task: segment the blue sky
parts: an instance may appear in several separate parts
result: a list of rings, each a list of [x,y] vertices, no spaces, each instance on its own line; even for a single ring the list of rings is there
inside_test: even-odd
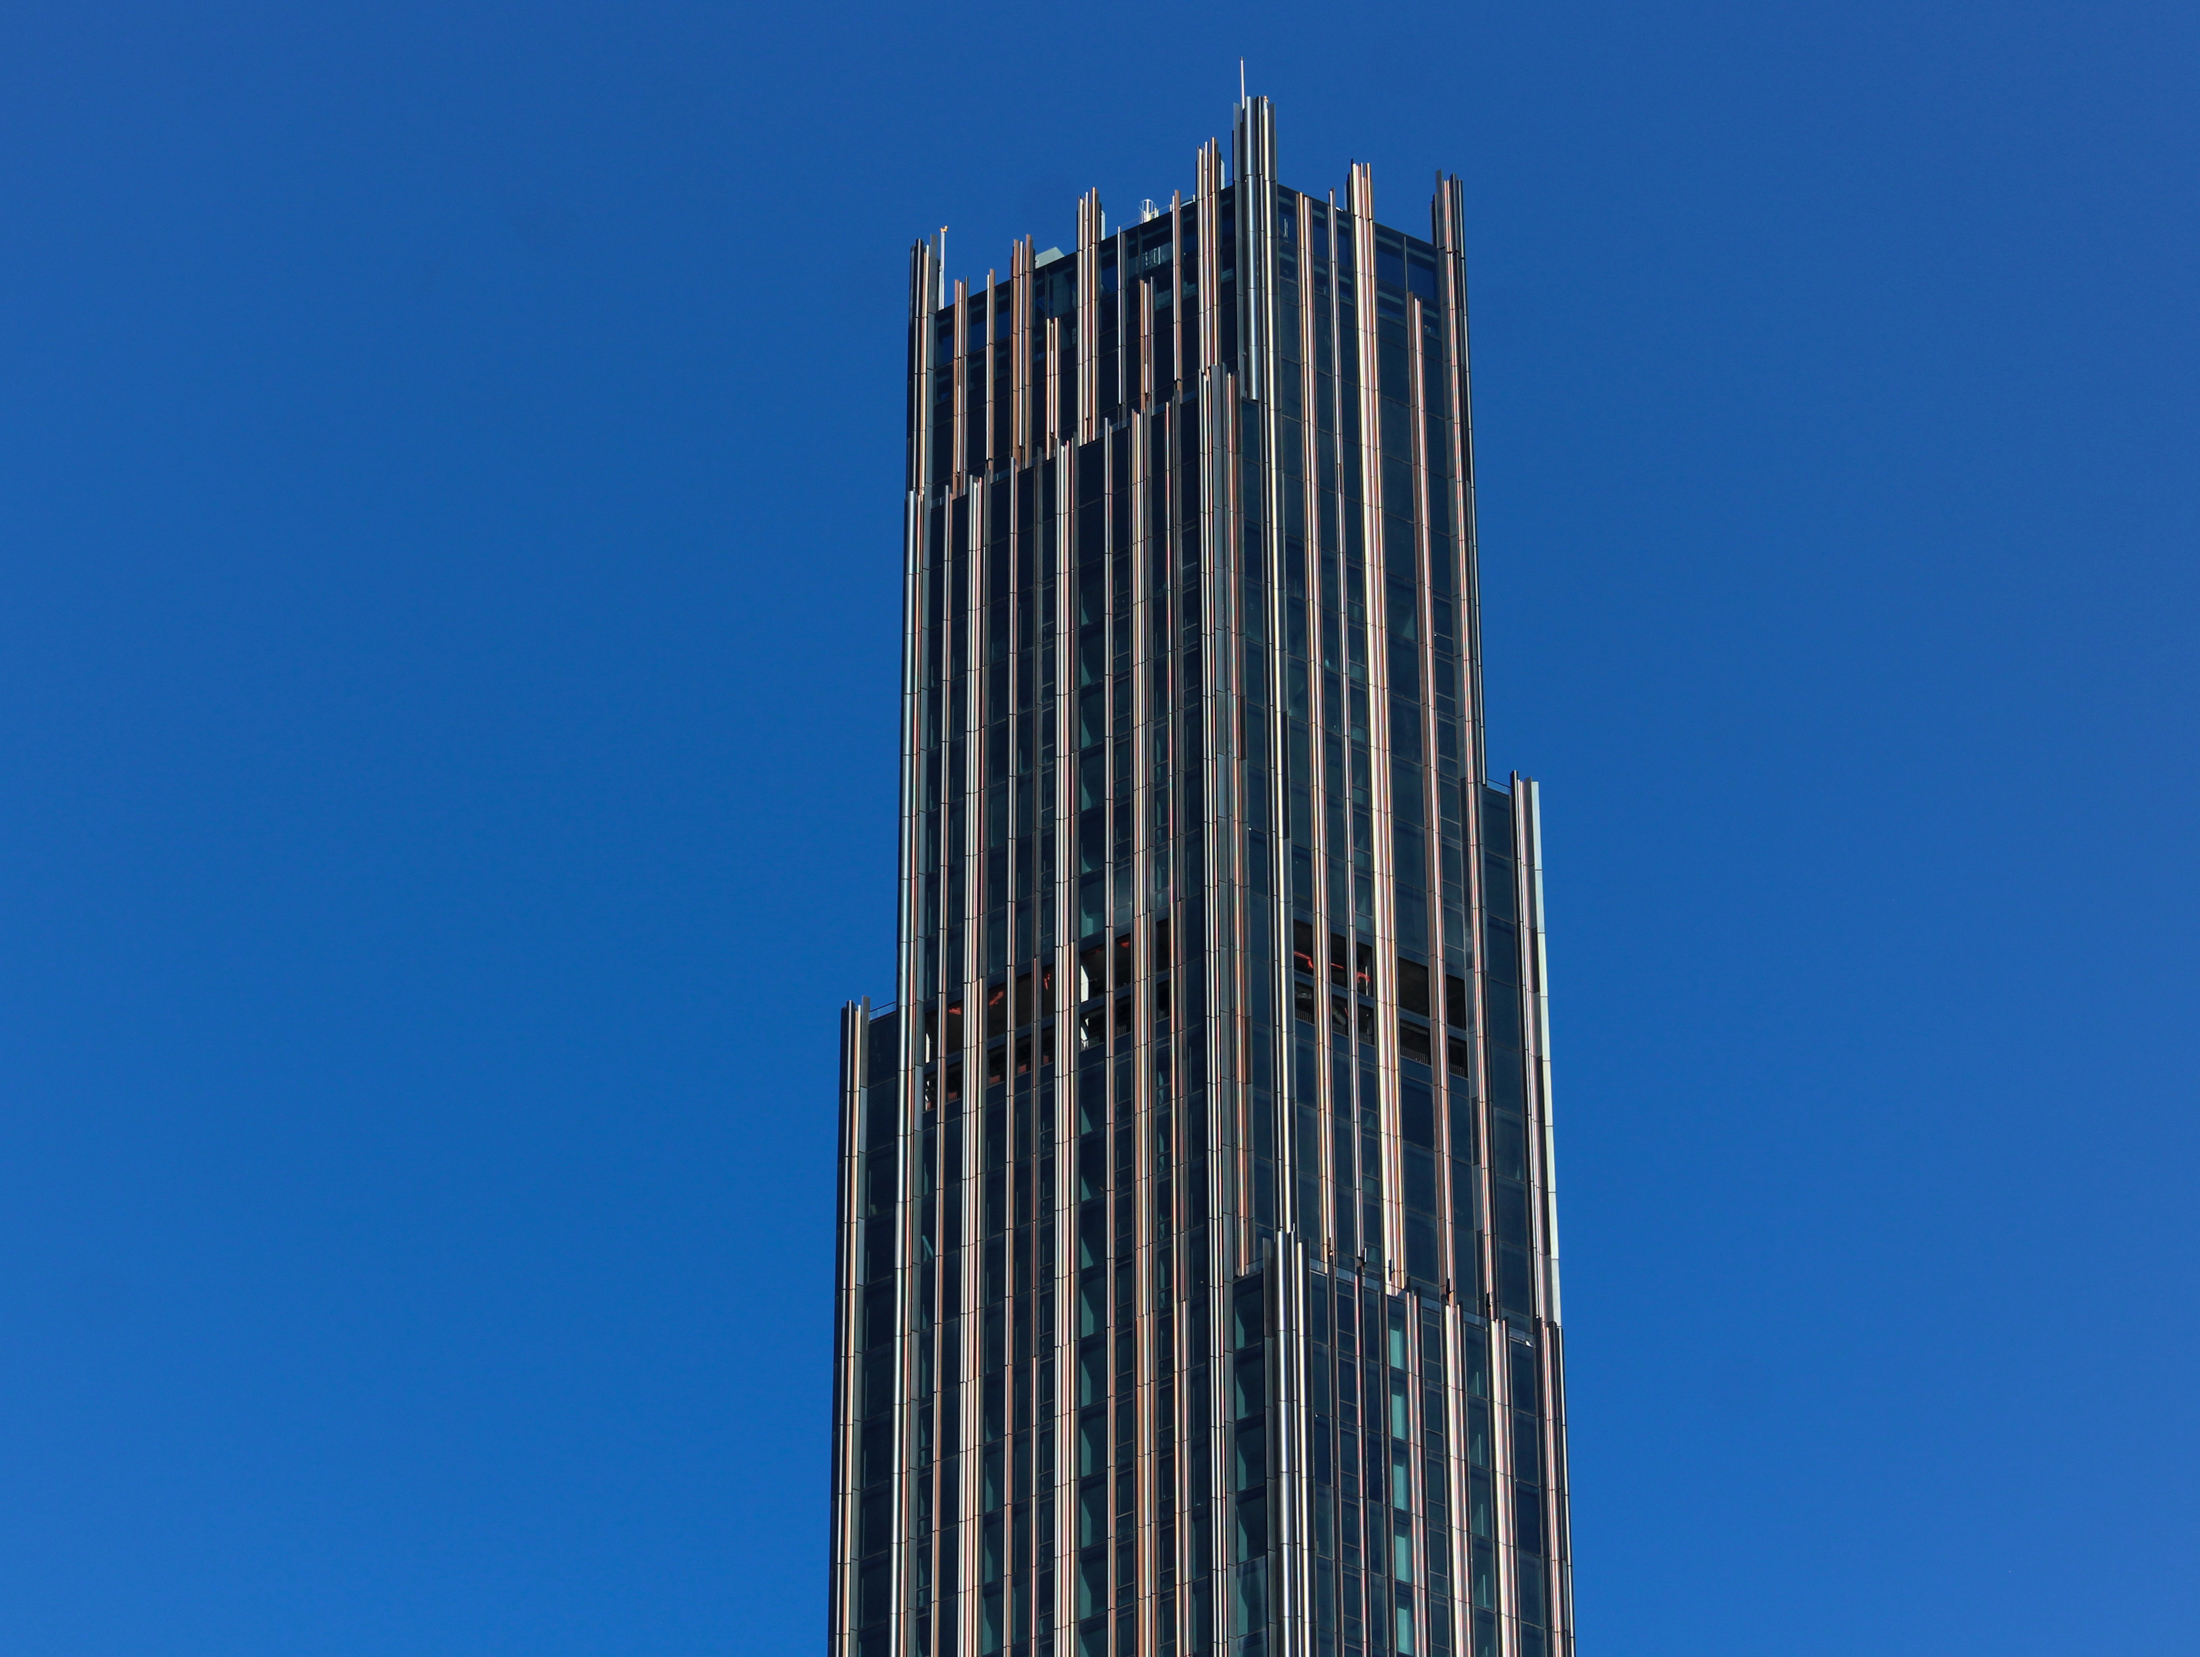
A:
[[[1073,8],[84,4],[0,14],[0,1648],[20,1657],[777,1652],[816,1649],[822,1621],[834,1008],[889,986],[904,250],[944,222],[955,274],[977,277],[1023,233],[1067,245],[1084,186],[1122,212],[1191,183],[1194,146],[1227,128],[1239,57],[1278,106],[1282,176],[1316,191],[1368,160],[1382,217],[1419,229],[1436,167],[1466,179],[1492,760],[1545,783],[1581,1630],[1591,1653],[2185,1652],[2200,1621],[2194,1181],[2200,1075],[2194,646],[2200,601],[2200,13],[2176,4],[1425,7]]]

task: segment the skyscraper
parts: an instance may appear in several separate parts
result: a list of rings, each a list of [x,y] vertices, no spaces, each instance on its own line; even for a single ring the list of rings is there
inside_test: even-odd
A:
[[[1367,168],[1323,199],[1278,184],[1272,107],[1257,97],[1238,105],[1232,165],[1205,145],[1192,191],[1110,228],[1096,192],[1079,203],[1075,250],[1013,248],[1006,276],[948,283],[937,246],[919,243],[911,267],[898,986],[895,1005],[844,1014],[831,1633],[833,1657],[1423,1657],[1563,1657],[1573,1647],[1537,797],[1529,781],[1492,782],[1483,764],[1461,187],[1440,176],[1426,240],[1377,223]]]

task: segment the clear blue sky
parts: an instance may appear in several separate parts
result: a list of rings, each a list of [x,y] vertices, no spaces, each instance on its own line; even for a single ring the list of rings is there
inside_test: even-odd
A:
[[[889,986],[905,246],[945,222],[954,272],[977,277],[1023,232],[1066,245],[1085,185],[1122,212],[1191,182],[1194,145],[1226,129],[1240,55],[1279,109],[1283,177],[1322,190],[1369,160],[1383,217],[1420,228],[1437,166],[1464,174],[1470,221],[1491,761],[1545,779],[1580,1616],[1586,1657],[2189,1652],[2200,1648],[2195,1201],[2200,1106],[2195,641],[2200,631],[2200,12],[2187,3],[1438,6],[885,9],[638,4],[78,4],[0,14],[0,1649],[14,1657],[588,1657],[817,1650],[822,1619],[835,1006]]]

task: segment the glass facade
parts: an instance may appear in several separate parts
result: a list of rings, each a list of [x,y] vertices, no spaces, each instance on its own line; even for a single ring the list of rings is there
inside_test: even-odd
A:
[[[834,1657],[1377,1657],[1564,1657],[1573,1647],[1536,788],[1488,778],[1483,760],[1460,186],[1441,179],[1426,240],[1376,223],[1367,169],[1319,200],[1275,182],[1273,110],[1254,98],[1238,106],[1233,158],[1202,148],[1193,192],[1111,230],[1095,194],[1081,202],[1074,252],[1015,247],[1006,278],[948,285],[933,246],[912,252],[899,979],[895,1006],[845,1011],[830,1635]]]

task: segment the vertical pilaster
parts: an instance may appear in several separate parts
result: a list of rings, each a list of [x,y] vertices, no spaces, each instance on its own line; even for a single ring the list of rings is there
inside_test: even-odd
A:
[[[1077,442],[1091,442],[1097,434],[1099,419],[1098,351],[1101,297],[1099,293],[1100,245],[1104,237],[1104,211],[1096,188],[1080,200],[1077,225],[1077,352],[1076,356],[1078,427]]]
[[[1221,360],[1219,314],[1219,209],[1225,174],[1218,144],[1211,140],[1200,148],[1196,159],[1198,369],[1203,372],[1218,366]]]
[[[1454,366],[1447,389],[1454,446],[1449,473],[1456,480],[1453,501],[1460,548],[1457,568],[1466,705],[1462,712],[1470,722],[1471,784],[1480,784],[1487,776],[1482,670],[1468,314],[1468,295],[1464,245],[1464,202],[1462,181],[1455,175],[1441,174],[1432,206],[1432,232],[1442,257],[1438,297],[1448,354]]]

